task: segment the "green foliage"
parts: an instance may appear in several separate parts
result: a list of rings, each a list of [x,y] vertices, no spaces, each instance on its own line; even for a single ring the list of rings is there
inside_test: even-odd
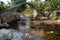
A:
[[[43,2],[42,2],[35,1],[31,3],[34,4],[38,9],[39,10],[44,9],[44,5]]]
[[[60,10],[60,0],[46,0],[45,3],[45,8],[46,6],[45,11],[46,9],[49,13],[50,14],[54,12],[52,11],[56,11]]]
[[[60,0],[46,0],[46,1],[49,6],[50,7],[52,8],[50,8],[52,11],[60,9]]]
[[[26,8],[24,12],[25,13],[29,14],[31,18],[32,16],[33,18],[33,10],[30,6]]]
[[[4,2],[0,1],[0,14],[1,12],[2,11],[6,10],[9,6],[5,5]]]

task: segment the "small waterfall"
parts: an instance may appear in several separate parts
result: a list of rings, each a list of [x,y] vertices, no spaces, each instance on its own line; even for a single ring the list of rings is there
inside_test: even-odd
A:
[[[18,21],[18,26],[19,30],[20,30],[23,31],[21,30],[27,31],[28,31],[28,30],[30,27],[30,18],[26,16],[21,15],[20,17],[20,21]]]

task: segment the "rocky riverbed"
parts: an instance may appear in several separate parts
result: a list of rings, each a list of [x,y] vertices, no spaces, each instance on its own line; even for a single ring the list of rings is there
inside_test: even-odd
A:
[[[24,32],[12,29],[0,29],[0,40],[39,40],[43,40],[43,37],[41,36],[37,37],[37,35],[36,37],[37,33],[36,34],[35,36],[35,33],[32,33],[32,31],[28,32]],[[37,38],[38,38],[39,39],[37,39]]]

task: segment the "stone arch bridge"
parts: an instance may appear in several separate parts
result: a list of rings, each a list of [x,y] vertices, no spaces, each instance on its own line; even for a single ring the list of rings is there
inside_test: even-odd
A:
[[[33,8],[36,12],[34,16],[36,17],[37,15],[37,8],[35,7],[36,6],[30,3],[25,2],[20,4],[19,4],[10,8],[9,8],[6,10],[1,12],[0,17],[2,19],[4,20],[2,21],[9,22],[10,22],[14,20],[18,20],[19,18],[19,16],[17,15],[19,15],[17,11],[21,5],[27,4]]]

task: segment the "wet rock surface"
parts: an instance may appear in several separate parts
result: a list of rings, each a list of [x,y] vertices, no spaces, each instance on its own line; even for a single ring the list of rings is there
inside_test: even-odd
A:
[[[11,30],[3,29],[1,29],[0,32],[0,40],[3,40],[12,39],[12,34]]]
[[[29,33],[21,32],[17,30],[7,29],[1,29],[0,32],[0,40],[36,40],[35,36],[33,34]]]

